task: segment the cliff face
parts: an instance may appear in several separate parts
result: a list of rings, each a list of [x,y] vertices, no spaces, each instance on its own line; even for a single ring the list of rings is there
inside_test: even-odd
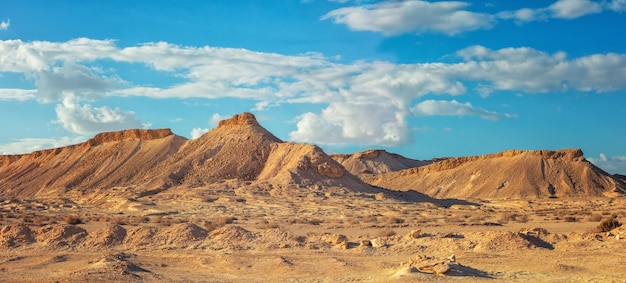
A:
[[[423,167],[414,168],[369,178],[365,181],[371,184],[389,189],[402,190],[414,190],[434,197],[467,199],[472,198],[530,198],[599,196],[609,193],[625,193],[626,185],[621,181],[609,175],[584,159],[581,149],[566,149],[557,151],[541,150],[524,151],[518,150],[511,150],[489,155],[445,159]]]
[[[121,131],[100,133],[95,136],[91,139],[86,142],[88,145],[93,146],[109,142],[118,142],[130,139],[135,139],[147,141],[151,140],[164,138],[168,136],[173,135],[171,129],[156,129],[152,130],[140,129],[130,129]]]

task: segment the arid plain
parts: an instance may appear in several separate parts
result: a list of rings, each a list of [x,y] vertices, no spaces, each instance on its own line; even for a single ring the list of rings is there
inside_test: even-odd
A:
[[[588,162],[579,149],[521,151],[513,150],[481,156],[418,161],[377,149],[348,155],[328,155],[315,145],[283,142],[260,126],[252,114],[244,113],[220,122],[219,126],[195,140],[187,140],[167,130],[132,130],[100,134],[82,144],[21,155],[0,156],[0,282],[120,282],[124,281],[199,282],[417,282],[464,281],[547,282],[623,282],[626,271],[626,227],[618,225],[626,217],[625,176],[610,175]]]

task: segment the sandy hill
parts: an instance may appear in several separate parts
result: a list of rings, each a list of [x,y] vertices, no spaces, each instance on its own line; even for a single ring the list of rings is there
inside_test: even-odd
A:
[[[348,172],[319,148],[314,145],[283,142],[260,125],[251,113],[242,113],[220,122],[218,126],[197,139],[187,142],[177,153],[154,169],[147,175],[162,183],[152,185],[198,187],[222,182],[226,180],[245,181],[237,186],[249,191],[254,190],[264,191],[289,186],[314,186],[347,188],[353,191],[371,191],[370,187]]]
[[[39,151],[28,154],[0,156],[0,181],[2,185],[1,196],[28,198],[54,196],[61,196],[70,191],[80,191],[84,194],[95,189],[129,185],[134,179],[148,168],[155,166],[177,151],[185,143],[186,139],[173,134],[170,129],[146,130],[135,129],[116,132],[101,133],[83,143],[70,146]]]
[[[316,146],[283,142],[257,123],[254,114],[244,113],[223,121],[214,129],[193,141],[173,134],[169,129],[155,130],[131,130],[99,134],[82,144],[19,155],[0,156],[0,181],[3,185],[0,196],[29,198],[53,196],[78,197],[92,193],[92,198],[103,199],[102,195],[116,194],[108,188],[116,187],[124,191],[131,190],[139,195],[154,194],[172,187],[195,188],[235,180],[235,187],[247,186],[247,190],[268,190],[292,185],[348,188],[353,191],[370,191],[371,187],[352,175]]]
[[[384,150],[368,150],[362,152],[351,154],[335,154],[331,155],[332,158],[341,164],[350,172],[355,175],[366,174],[379,174],[392,172],[427,165],[433,162],[431,161],[423,161],[406,158],[400,155],[388,152]]]
[[[575,197],[623,194],[626,190],[626,185],[623,181],[613,177],[589,162],[583,157],[583,153],[579,148],[553,151],[543,150],[524,151],[518,150],[511,150],[489,155],[445,159],[426,166],[371,177],[365,181],[373,185],[394,190],[414,190],[438,198],[457,198],[461,199],[476,198],[486,199],[493,198],[540,198],[553,196],[560,197]]]

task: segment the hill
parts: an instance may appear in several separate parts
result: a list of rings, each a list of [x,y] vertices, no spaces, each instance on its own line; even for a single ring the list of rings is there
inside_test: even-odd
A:
[[[49,197],[66,197],[76,199],[89,195],[89,199],[102,201],[113,196],[138,197],[158,193],[173,187],[186,188],[208,187],[214,185],[232,184],[230,190],[240,189],[250,193],[267,193],[274,189],[287,194],[286,188],[297,189],[308,186],[319,189],[333,187],[351,191],[367,192],[373,189],[351,174],[316,146],[283,142],[260,125],[252,114],[244,113],[220,122],[218,126],[197,139],[189,140],[173,134],[169,129],[153,130],[130,130],[98,134],[93,138],[81,144],[20,155],[8,155],[0,157],[0,180],[3,184],[0,196],[26,198]]]
[[[138,175],[144,174],[147,168],[151,168],[162,162],[176,152],[186,142],[185,138],[173,134],[170,129],[146,130],[135,130],[101,133],[83,143],[64,147],[38,151],[28,154],[0,156],[0,181],[3,185],[0,196],[28,198],[62,196],[73,193],[85,194],[101,188],[107,188],[133,185]]]
[[[433,162],[431,160],[423,161],[406,158],[400,155],[388,152],[384,150],[368,150],[362,152],[351,154],[332,154],[331,157],[342,165],[350,172],[355,175],[368,174],[382,174],[427,165]]]
[[[558,151],[538,150],[525,151],[517,150],[511,150],[489,155],[454,158],[445,159],[426,166],[399,171],[371,177],[363,180],[373,185],[394,190],[414,190],[438,198],[479,199],[502,198],[515,198],[578,197],[624,194],[626,186],[623,181],[613,177],[589,162],[583,156],[583,152],[579,149],[567,149]]]

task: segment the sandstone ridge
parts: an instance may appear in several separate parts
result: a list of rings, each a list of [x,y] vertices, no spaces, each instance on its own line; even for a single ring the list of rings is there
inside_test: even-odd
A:
[[[245,125],[260,126],[256,118],[252,113],[245,112],[241,114],[237,114],[232,117],[228,119],[222,120],[218,123],[218,128],[232,126],[243,126]]]
[[[163,129],[132,129],[120,131],[108,132],[100,133],[96,135],[91,139],[89,139],[86,143],[93,146],[109,142],[115,142],[130,139],[147,140],[151,140],[163,138],[174,134],[172,132],[168,127]]]

